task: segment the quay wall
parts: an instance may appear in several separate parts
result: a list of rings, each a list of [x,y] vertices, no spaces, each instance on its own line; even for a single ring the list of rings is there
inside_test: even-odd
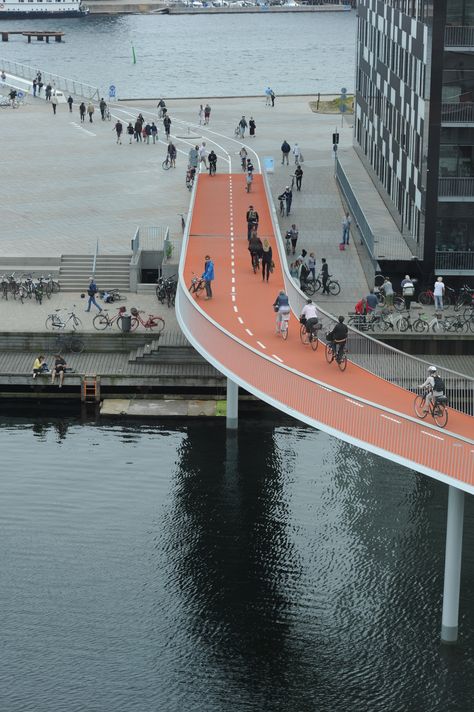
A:
[[[293,7],[275,6],[269,7],[264,10],[260,7],[214,7],[198,8],[179,6],[170,6],[151,0],[147,2],[127,2],[100,0],[92,0],[86,4],[92,14],[159,14],[182,15],[219,14],[264,13],[277,13],[300,12],[308,13],[321,12],[343,12],[348,11],[347,5],[329,4],[311,6],[303,6]]]

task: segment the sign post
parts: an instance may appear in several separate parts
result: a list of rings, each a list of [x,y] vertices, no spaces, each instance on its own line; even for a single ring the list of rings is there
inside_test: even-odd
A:
[[[115,99],[116,97],[116,86],[112,84],[109,87],[109,93],[108,91],[109,99]]]
[[[344,123],[343,125],[344,113],[346,112],[347,108],[346,102],[347,98],[347,90],[344,86],[341,90],[340,99],[340,103],[339,107],[341,114],[341,127],[343,127]]]

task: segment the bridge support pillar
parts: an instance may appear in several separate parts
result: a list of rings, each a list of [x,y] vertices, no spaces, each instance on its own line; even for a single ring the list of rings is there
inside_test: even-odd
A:
[[[461,568],[462,558],[462,545],[464,510],[464,491],[449,485],[447,522],[444,582],[441,639],[443,643],[456,643],[458,636],[458,624]]]
[[[226,427],[230,430],[234,430],[238,428],[238,386],[235,382],[228,378],[227,379],[227,383],[226,396],[227,400],[226,421]]]

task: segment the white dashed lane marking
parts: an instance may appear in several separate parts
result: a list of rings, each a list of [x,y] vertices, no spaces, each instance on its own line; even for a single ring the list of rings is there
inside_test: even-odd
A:
[[[259,341],[257,341],[257,343],[262,349],[266,349],[266,346],[262,343]]]
[[[348,398],[345,398],[346,401],[353,405],[357,406],[361,408],[364,408],[364,405],[352,400],[353,399]]]
[[[283,359],[282,359],[276,355],[274,354],[272,354],[273,359],[274,358],[281,363],[284,363]]]
[[[243,324],[244,323],[242,318],[240,317],[238,317],[238,322],[239,320],[240,324]]]
[[[401,424],[401,421],[398,420],[392,417],[382,414],[379,416],[387,420],[388,420],[397,424]]]
[[[238,313],[238,307],[234,305],[234,306],[233,308],[236,313]]]
[[[444,441],[444,438],[429,432],[425,431],[421,431],[421,434],[425,435],[434,439],[441,440],[439,441]]]
[[[251,336],[253,336],[253,332],[252,332],[247,328],[244,330]]]

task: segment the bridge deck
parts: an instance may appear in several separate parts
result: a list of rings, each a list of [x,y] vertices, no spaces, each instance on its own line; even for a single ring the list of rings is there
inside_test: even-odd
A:
[[[288,341],[284,342],[276,335],[272,304],[279,290],[284,288],[283,274],[262,177],[256,174],[250,196],[245,191],[244,175],[201,176],[199,179],[183,273],[185,281],[189,282],[193,273],[202,274],[205,254],[210,253],[215,265],[214,299],[208,301],[198,300],[206,314],[239,340],[235,341],[194,309],[197,328],[192,335],[208,354],[257,392],[305,422],[325,426],[328,431],[342,434],[348,440],[397,460],[420,468],[442,479],[453,478],[466,489],[474,492],[474,450],[472,441],[466,442],[456,436],[471,439],[473,431],[473,418],[450,409],[448,427],[443,431],[413,417],[413,394],[376,376],[350,362],[343,374],[335,365],[326,363],[323,345],[315,352],[300,343],[298,321],[292,316]],[[272,246],[275,269],[269,283],[263,282],[260,274],[253,275],[248,249],[245,214],[251,202],[260,215],[259,237],[269,237]],[[180,310],[185,319],[186,305],[180,303]],[[341,389],[344,393],[333,392],[326,387]]]

